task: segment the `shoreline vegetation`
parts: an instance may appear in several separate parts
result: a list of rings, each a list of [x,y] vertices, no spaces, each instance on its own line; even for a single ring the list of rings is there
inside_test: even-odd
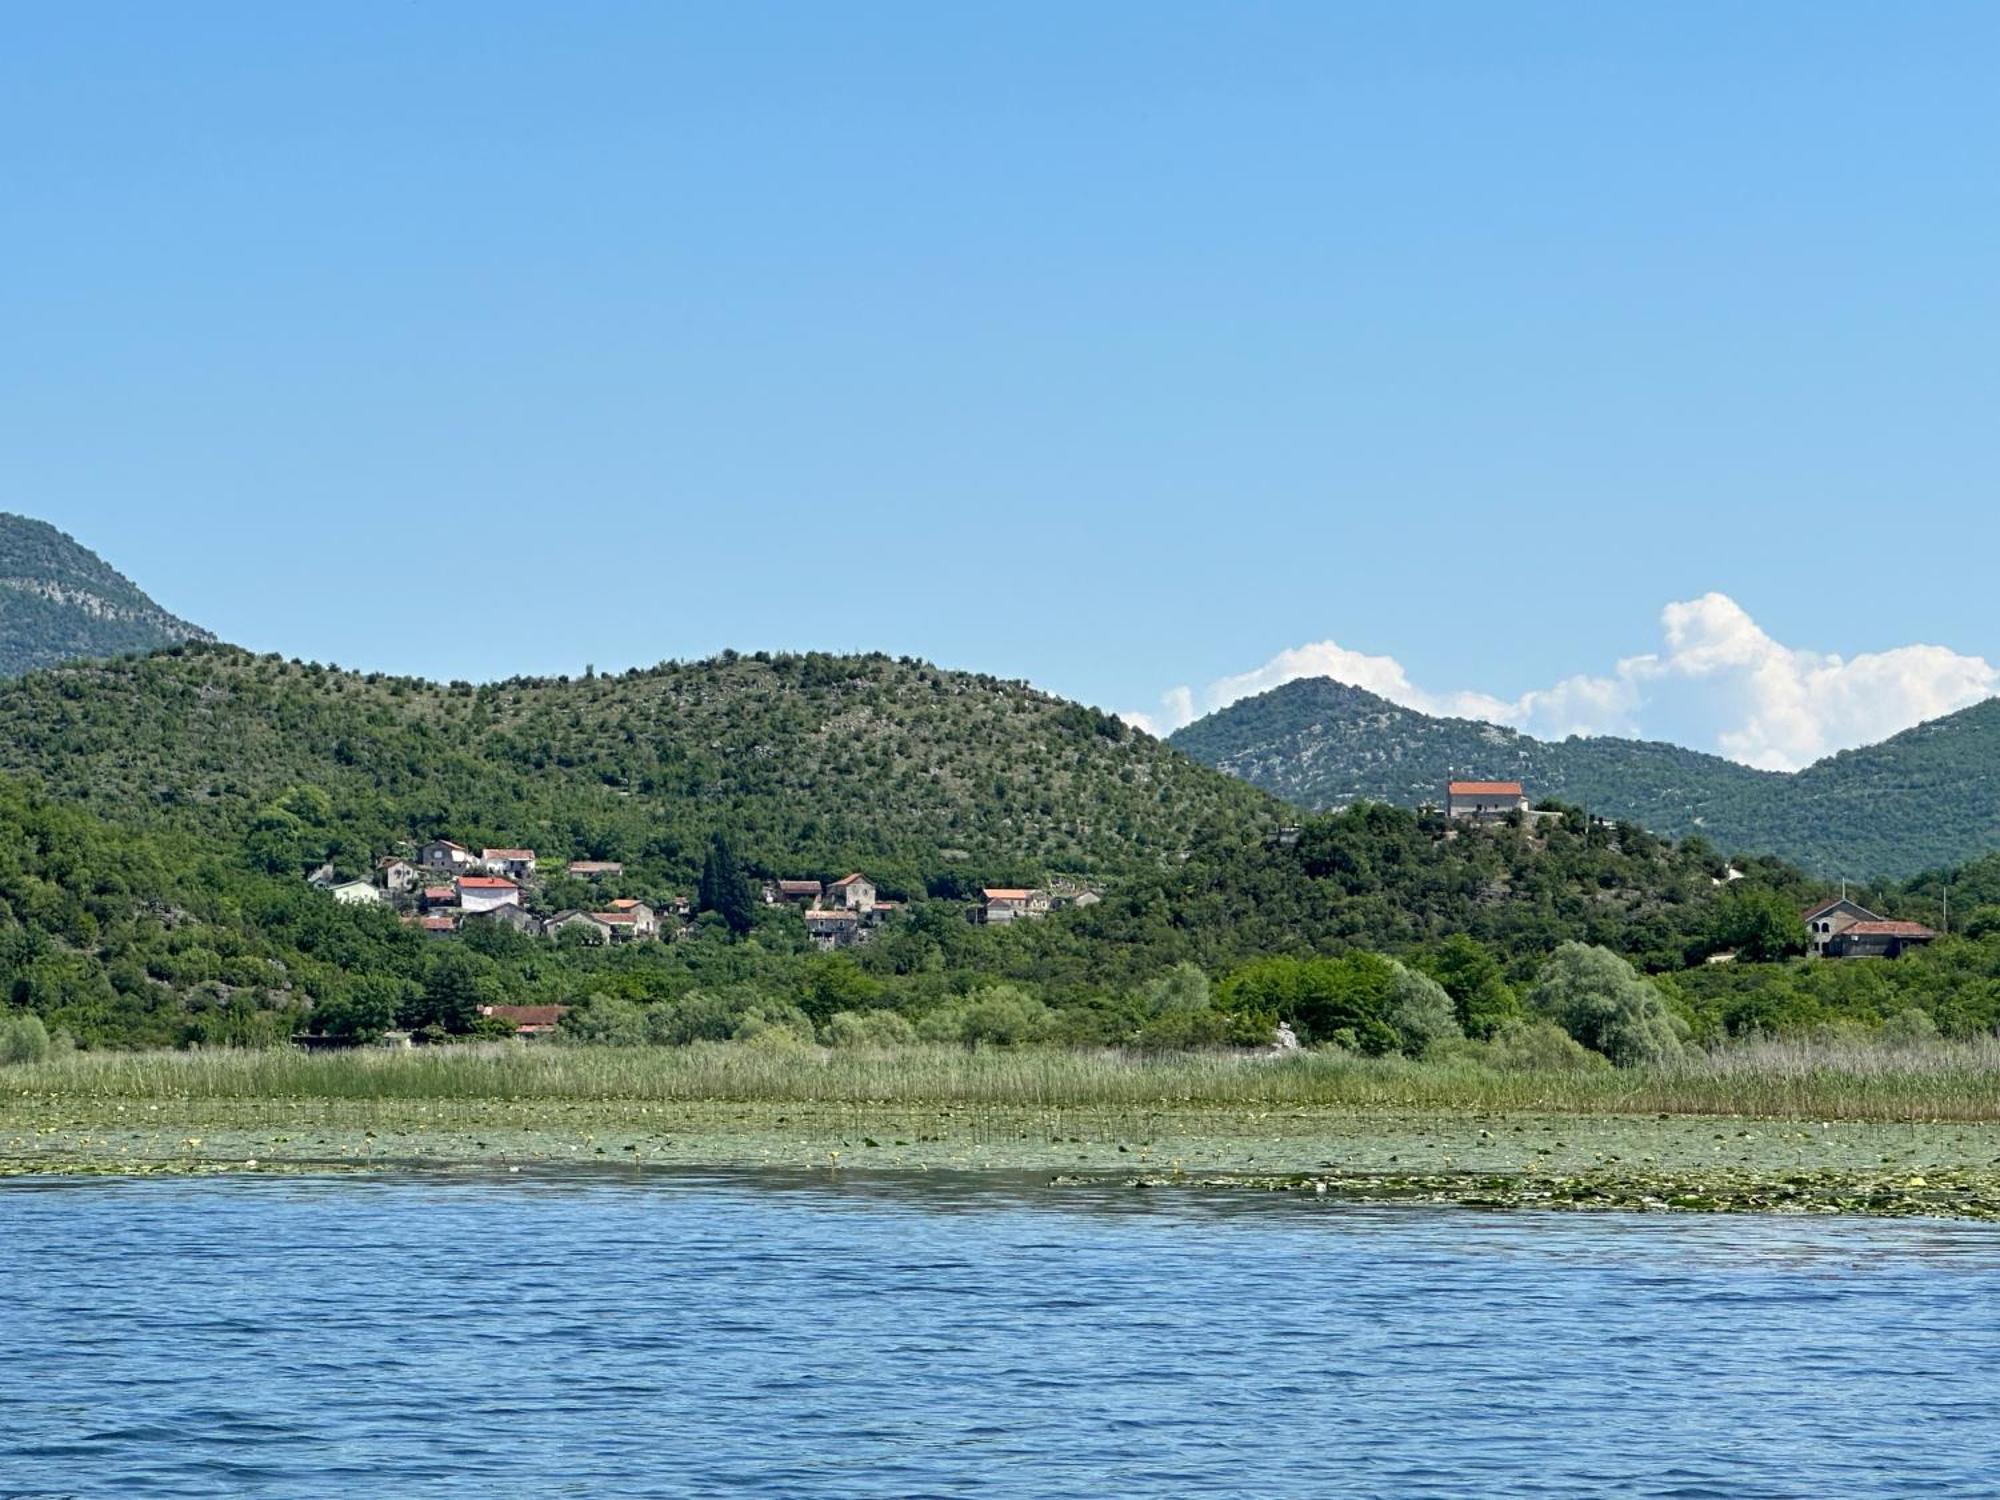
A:
[[[1501,1069],[1479,1059],[1368,1058],[1328,1050],[1290,1055],[928,1046],[852,1050],[723,1043],[667,1048],[499,1043],[401,1051],[216,1050],[167,1053],[74,1053],[0,1069],[0,1175],[168,1174],[416,1168],[556,1172],[578,1168],[761,1167],[1042,1174],[1049,1181],[1304,1192],[1333,1199],[1551,1208],[1832,1212],[2000,1219],[2000,1040],[1900,1045],[1820,1040],[1741,1043],[1655,1067]]]

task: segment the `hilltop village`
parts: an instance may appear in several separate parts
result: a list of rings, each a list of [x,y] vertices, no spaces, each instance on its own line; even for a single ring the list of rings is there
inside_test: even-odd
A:
[[[340,880],[327,864],[308,873],[308,881],[345,905],[387,905],[407,924],[442,939],[456,936],[477,922],[505,926],[532,938],[600,944],[673,941],[690,932],[696,913],[693,897],[678,893],[657,904],[620,892],[626,869],[617,861],[572,858],[559,866],[571,896],[582,886],[603,897],[589,906],[555,906],[548,898],[541,860],[534,849],[509,847],[471,848],[449,839],[436,838],[377,860],[373,879]],[[757,894],[765,906],[795,909],[813,946],[826,953],[863,945],[901,910],[902,903],[884,897],[866,873],[853,871],[837,878],[783,877],[762,881]],[[1809,954],[1823,958],[1895,958],[1935,940],[1939,933],[1920,923],[1884,918],[1844,895],[1801,912]],[[1534,807],[1521,781],[1453,779],[1446,784],[1439,811],[1451,824],[1514,825],[1532,831],[1567,814]],[[1065,878],[1039,887],[987,887],[965,911],[966,919],[979,925],[1001,926],[1099,902],[1099,891]],[[1615,839],[1616,823],[1592,817],[1589,824]],[[1730,867],[1716,884],[1732,883],[1741,873]],[[1711,955],[1709,963],[1731,963],[1733,952]],[[1277,841],[1290,842],[1297,829],[1280,829]]]
[[[587,859],[569,860],[560,867],[571,893],[581,884],[604,896],[594,906],[551,906],[541,860],[534,849],[497,847],[475,850],[449,839],[436,838],[377,860],[372,879],[341,880],[327,864],[308,872],[307,881],[345,905],[387,905],[406,924],[443,939],[457,935],[476,922],[505,926],[530,937],[601,944],[672,941],[689,932],[696,914],[692,897],[678,894],[656,906],[634,896],[617,894],[626,875],[622,862]],[[826,952],[862,945],[901,909],[901,903],[881,897],[875,882],[857,870],[828,881],[807,877],[763,881],[758,894],[765,906],[796,908],[815,947]],[[1077,881],[1061,880],[1044,887],[989,887],[966,910],[967,920],[991,927],[1040,918],[1054,910],[1095,904],[1100,894]]]

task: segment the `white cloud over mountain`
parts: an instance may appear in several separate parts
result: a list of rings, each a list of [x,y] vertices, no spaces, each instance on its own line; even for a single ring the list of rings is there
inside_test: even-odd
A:
[[[1123,718],[1162,735],[1240,699],[1301,678],[1332,677],[1425,713],[1490,720],[1550,739],[1578,733],[1677,739],[1763,769],[1792,770],[1840,749],[1874,742],[1920,722],[1968,706],[2000,691],[2000,670],[1984,659],[1932,645],[1908,645],[1847,658],[1786,645],[1772,638],[1733,598],[1714,593],[1667,605],[1662,612],[1663,649],[1621,660],[1606,674],[1574,676],[1511,701],[1475,691],[1434,692],[1414,684],[1395,658],[1352,651],[1329,640],[1285,650],[1254,670],[1219,679],[1200,689],[1182,685],[1163,695],[1158,712],[1122,714]]]

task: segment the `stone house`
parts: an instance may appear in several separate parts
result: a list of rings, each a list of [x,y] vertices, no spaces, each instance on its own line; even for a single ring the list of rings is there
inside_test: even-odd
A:
[[[820,907],[808,910],[803,915],[808,934],[817,947],[825,952],[853,946],[861,940],[861,912],[836,908]]]
[[[864,913],[871,911],[876,903],[877,887],[864,875],[857,871],[829,884],[824,891],[824,903],[828,908]]]
[[[821,901],[823,890],[821,882],[815,879],[779,879],[766,886],[766,904],[795,903],[808,906],[816,905]]]
[[[624,870],[623,863],[612,861],[590,860],[574,860],[567,865],[567,873],[572,877],[591,880],[622,877]]]
[[[628,936],[645,939],[656,938],[659,933],[658,916],[654,909],[642,901],[631,898],[622,898],[611,902],[607,911],[597,915],[616,918],[628,926]]]
[[[419,852],[419,862],[424,868],[457,872],[472,869],[477,862],[470,850],[450,840],[434,839],[423,844]]]
[[[398,856],[388,856],[378,862],[377,870],[383,889],[396,893],[408,893],[417,886],[421,874],[416,865]]]

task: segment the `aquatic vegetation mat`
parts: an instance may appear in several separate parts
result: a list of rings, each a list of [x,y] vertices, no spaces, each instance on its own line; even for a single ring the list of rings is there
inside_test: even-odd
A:
[[[2000,1221],[2000,1171],[1985,1169],[1865,1172],[1830,1170],[1773,1174],[1747,1170],[1715,1169],[1677,1172],[1510,1173],[1406,1173],[1352,1172],[1198,1176],[1175,1174],[1131,1177],[1125,1183],[1137,1190],[1217,1189],[1305,1194],[1342,1201],[1425,1203],[1487,1209],[1549,1209],[1653,1212],[1854,1214],[1881,1217],[1916,1217]],[[1069,1176],[1055,1179],[1058,1185],[1101,1183],[1103,1179]]]

